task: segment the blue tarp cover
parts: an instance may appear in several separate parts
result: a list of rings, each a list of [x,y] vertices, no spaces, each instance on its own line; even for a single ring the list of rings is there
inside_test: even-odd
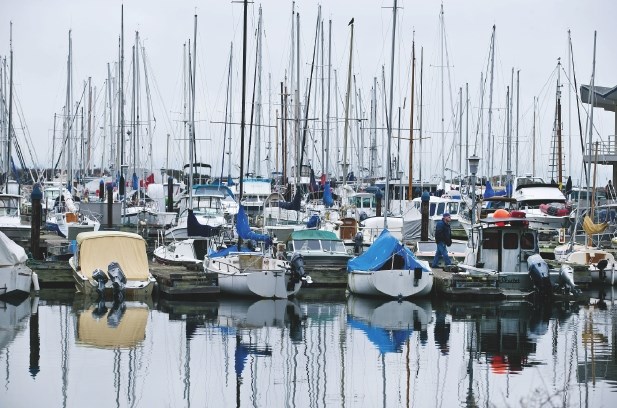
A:
[[[200,224],[195,215],[194,214],[193,210],[189,209],[188,211],[187,224],[187,235],[191,237],[211,237],[219,235],[221,233],[222,227],[214,227]]]
[[[242,247],[239,249],[236,244],[232,246],[228,247],[220,250],[216,252],[211,253],[207,256],[210,258],[214,258],[227,256],[228,254],[238,252],[254,252],[246,247]]]
[[[240,205],[239,210],[237,216],[237,220],[236,229],[239,237],[245,240],[252,240],[265,243],[267,248],[272,242],[271,237],[266,234],[259,234],[252,231],[249,225],[248,218],[242,205]]]
[[[323,201],[324,205],[328,208],[332,207],[334,203],[330,186],[330,182],[326,182],[324,188],[323,197]]]
[[[375,271],[380,269],[395,254],[403,257],[405,261],[404,268],[408,270],[420,268],[429,273],[429,269],[420,263],[410,249],[406,247],[385,228],[380,235],[370,246],[367,250],[360,255],[348,261],[347,268],[348,272],[355,271]]]

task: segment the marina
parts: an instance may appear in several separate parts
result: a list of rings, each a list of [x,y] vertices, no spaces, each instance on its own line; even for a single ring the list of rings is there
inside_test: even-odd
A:
[[[32,7],[12,0],[0,6],[0,347],[0,400],[2,406],[231,407],[614,407],[617,403],[617,152],[617,93],[613,72],[615,28],[604,17],[617,13],[617,3],[603,0],[583,8],[573,0],[553,4],[522,0],[515,4],[487,4],[481,0],[412,3],[408,0],[374,2],[297,0],[274,5],[246,1],[169,4],[161,0],[111,1],[80,5],[64,0]]]

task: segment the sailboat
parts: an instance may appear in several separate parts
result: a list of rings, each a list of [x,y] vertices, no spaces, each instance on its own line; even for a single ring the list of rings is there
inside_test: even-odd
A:
[[[378,237],[365,252],[349,261],[347,267],[349,289],[353,294],[399,298],[428,295],[431,291],[433,286],[433,273],[427,262],[416,259],[412,251],[401,243],[388,229],[389,188],[385,189],[385,214],[383,218],[383,229]],[[390,113],[392,110],[394,58],[397,1],[394,0],[391,68],[390,87]],[[391,147],[392,115],[388,116],[388,134],[387,157],[390,157]],[[390,166],[387,166],[386,177],[386,186],[389,186],[390,174]],[[353,40],[353,22],[350,26]]]
[[[236,227],[238,238],[238,243],[228,248],[224,248],[205,257],[203,263],[205,272],[217,274],[221,293],[244,296],[255,296],[265,298],[285,298],[293,296],[299,292],[303,281],[308,280],[304,272],[303,258],[299,255],[288,261],[273,257],[271,249],[271,239],[268,235],[254,233],[250,228],[247,215],[244,206],[240,204],[237,216]],[[242,202],[243,190],[244,156],[246,76],[247,0],[244,4],[242,99],[241,128],[240,176],[238,203]],[[263,250],[255,250],[254,242],[263,242]],[[242,242],[247,243],[243,248]]]

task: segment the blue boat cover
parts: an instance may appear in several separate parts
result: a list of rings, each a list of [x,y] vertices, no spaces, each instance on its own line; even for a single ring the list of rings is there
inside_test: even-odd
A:
[[[348,315],[347,320],[348,325],[353,329],[359,330],[365,333],[367,337],[377,348],[382,355],[389,352],[402,352],[403,346],[413,333],[413,329],[401,330],[396,330],[388,329],[372,326],[360,320],[355,319]]]
[[[239,237],[244,240],[253,240],[259,242],[263,242],[266,244],[266,248],[272,244],[272,240],[270,236],[266,234],[259,234],[252,231],[249,225],[248,218],[242,205],[240,205],[237,217],[236,229]]]
[[[195,215],[194,214],[193,210],[189,209],[188,211],[187,224],[187,235],[190,237],[211,237],[219,235],[222,229],[221,227],[214,227],[200,224]]]
[[[404,245],[385,228],[378,238],[371,244],[369,248],[360,255],[348,261],[347,268],[348,272],[357,271],[377,271],[389,260],[396,254],[404,258],[404,268],[410,270],[420,268],[427,272],[431,271],[418,261],[412,251]]]
[[[485,187],[485,191],[483,195],[483,198],[489,198],[494,196],[495,194],[495,192],[491,184],[487,179]]]
[[[302,194],[299,189],[297,189],[293,199],[291,202],[283,201],[279,202],[279,207],[282,209],[300,211],[301,207],[301,204]]]
[[[320,223],[320,219],[319,215],[315,214],[308,219],[307,224],[306,223],[307,228],[318,228],[318,227]]]
[[[326,207],[329,208],[334,204],[334,199],[333,201],[332,193],[330,187],[330,183],[329,181],[325,183],[323,195],[323,202]]]

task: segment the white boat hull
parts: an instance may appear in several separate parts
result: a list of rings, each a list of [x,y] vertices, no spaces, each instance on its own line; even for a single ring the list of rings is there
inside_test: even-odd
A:
[[[0,267],[0,298],[15,296],[24,296],[29,294],[32,281],[32,270],[23,264],[22,264]]]
[[[348,273],[348,286],[350,291],[355,294],[370,296],[379,296],[395,298],[404,298],[416,296],[423,296],[427,295],[431,292],[433,284],[433,272],[422,272],[420,279],[415,279],[415,274],[414,270],[380,270],[378,271],[353,271]]]

